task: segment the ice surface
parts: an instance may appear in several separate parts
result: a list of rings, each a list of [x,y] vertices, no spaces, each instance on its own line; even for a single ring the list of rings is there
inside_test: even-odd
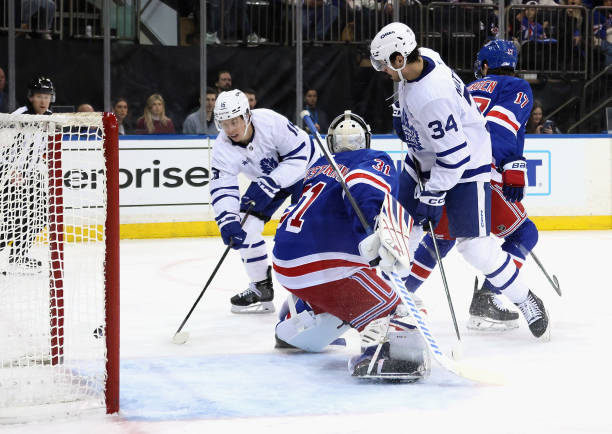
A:
[[[564,297],[559,298],[531,259],[522,270],[532,289],[544,300],[552,320],[552,341],[545,344],[532,338],[522,318],[519,329],[504,333],[479,334],[465,329],[475,273],[454,250],[444,261],[465,348],[464,362],[498,372],[506,377],[504,386],[479,386],[434,366],[430,377],[418,384],[370,384],[349,377],[346,366],[348,357],[358,352],[358,335],[351,330],[346,336],[349,346],[315,355],[275,350],[273,332],[277,314],[239,315],[230,313],[229,297],[247,288],[247,280],[237,253],[231,252],[185,327],[191,337],[185,345],[172,344],[172,336],[197,297],[224,249],[219,238],[121,241],[121,412],[119,416],[94,415],[50,422],[0,426],[0,432],[23,433],[260,433],[376,433],[380,432],[433,433],[612,433],[608,394],[612,388],[610,336],[612,289],[610,278],[612,231],[572,232],[542,232],[535,251],[548,270],[559,278]],[[430,326],[447,351],[453,343],[454,332],[439,274],[436,270],[419,292],[428,306]],[[275,302],[278,309],[285,297],[285,292],[277,284]]]

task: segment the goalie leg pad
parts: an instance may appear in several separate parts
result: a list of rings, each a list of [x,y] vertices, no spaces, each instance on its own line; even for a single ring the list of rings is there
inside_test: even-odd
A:
[[[340,319],[328,313],[315,314],[310,310],[304,310],[293,316],[279,322],[276,327],[276,339],[291,347],[298,348],[308,352],[319,352],[324,350],[326,346],[330,345],[350,328],[348,324],[343,323]],[[283,347],[283,345],[277,345],[277,347]]]

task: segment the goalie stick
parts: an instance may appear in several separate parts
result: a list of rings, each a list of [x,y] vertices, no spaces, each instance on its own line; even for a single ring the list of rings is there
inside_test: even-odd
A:
[[[444,355],[435,338],[429,329],[424,319],[420,314],[412,296],[407,290],[395,270],[391,274],[391,280],[392,288],[399,296],[416,320],[419,331],[425,340],[430,351],[442,367],[462,377],[485,384],[503,384],[498,376],[482,371],[473,369],[465,365],[458,363]],[[307,111],[303,111],[301,114],[305,122],[313,133],[316,141],[334,171],[337,178],[341,185],[346,196],[354,209],[367,233],[371,234],[372,230],[348,188],[341,173],[330,152],[322,143],[315,126]],[[397,219],[394,219],[398,230],[390,231],[380,241],[386,243],[390,250],[399,261],[405,266],[410,267],[408,252],[407,233],[403,228],[406,226],[397,224]],[[380,218],[385,215],[385,205],[387,210],[395,208],[397,214],[402,216],[401,220],[404,224],[405,209],[387,193],[379,218],[379,237],[381,236],[380,227],[393,227],[390,218],[381,225]],[[401,243],[394,240],[401,240]],[[371,372],[371,367],[367,370]]]
[[[216,274],[233,245],[233,241],[230,241],[212,273],[198,297],[172,338],[173,343],[178,344],[185,344],[189,338],[189,333],[181,331],[189,318]],[[246,211],[244,216],[240,223],[240,227],[242,228],[251,212],[254,202],[251,201],[247,210]]]
[[[416,304],[412,295],[406,288],[397,271],[397,265],[390,274],[389,280],[394,290],[400,297],[402,301],[408,308],[411,314],[415,318],[418,330],[425,341],[431,353],[441,366],[457,375],[479,383],[496,385],[503,384],[503,379],[498,375],[462,364],[450,358],[443,353],[437,341]],[[391,196],[387,193],[378,219],[377,232],[381,241],[399,262],[406,268],[410,268],[410,261],[408,253],[407,235],[405,219],[406,212],[401,205]]]

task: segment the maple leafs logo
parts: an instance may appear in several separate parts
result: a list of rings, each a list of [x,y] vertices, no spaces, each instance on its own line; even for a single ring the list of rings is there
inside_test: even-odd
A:
[[[265,158],[260,161],[260,167],[263,173],[267,174],[268,175],[278,166],[278,162],[273,158]]]
[[[419,151],[424,149],[420,143],[419,135],[417,131],[414,126],[410,125],[408,117],[404,111],[402,113],[402,127],[406,141],[408,147],[409,147],[415,151]]]

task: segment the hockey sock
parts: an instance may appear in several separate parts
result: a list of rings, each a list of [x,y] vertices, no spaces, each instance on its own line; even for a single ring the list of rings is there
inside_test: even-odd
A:
[[[431,234],[427,233],[416,250],[409,275],[404,280],[407,289],[414,293],[429,276],[435,267],[437,262]],[[440,254],[442,258],[451,250],[455,242],[454,240],[436,240]]]

